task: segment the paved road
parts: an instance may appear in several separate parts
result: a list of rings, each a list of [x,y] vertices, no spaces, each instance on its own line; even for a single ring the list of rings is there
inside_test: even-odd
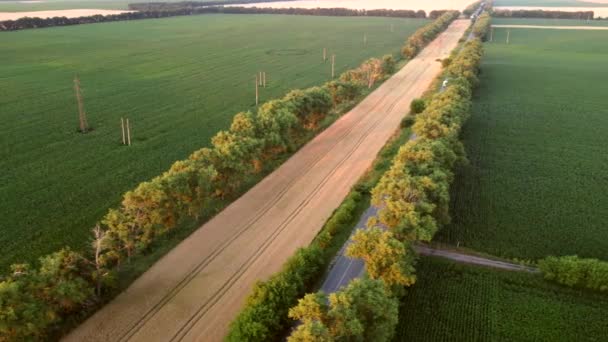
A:
[[[608,30],[608,27],[596,26],[554,26],[546,25],[548,26],[534,25],[492,25],[493,28],[511,28],[534,29],[542,29],[565,30]]]
[[[371,165],[380,149],[394,133],[413,99],[420,96],[430,85],[442,68],[437,59],[447,57],[469,25],[467,19],[453,23],[440,39],[433,42],[417,57],[349,112],[305,146],[273,173],[199,229],[154,265],[119,296],[64,339],[71,341],[221,341],[230,323],[242,306],[254,283],[280,270],[285,261],[300,247],[309,245],[320,229],[356,182]]]

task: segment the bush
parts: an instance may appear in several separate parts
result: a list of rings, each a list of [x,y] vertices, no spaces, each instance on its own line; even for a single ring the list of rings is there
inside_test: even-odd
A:
[[[596,259],[584,259],[573,256],[555,257],[551,256],[539,261],[538,265],[545,278],[563,285],[574,287],[599,291],[608,292],[608,262],[604,262]]]
[[[403,128],[407,128],[413,126],[413,125],[415,122],[415,117],[412,115],[407,115],[401,120],[400,127]]]
[[[415,99],[411,102],[410,107],[410,113],[413,114],[419,114],[423,112],[425,110],[426,106],[426,102],[422,99]]]

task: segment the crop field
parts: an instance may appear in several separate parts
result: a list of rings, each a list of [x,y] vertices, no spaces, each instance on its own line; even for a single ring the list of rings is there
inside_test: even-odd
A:
[[[585,20],[567,19],[554,19],[528,18],[492,18],[492,25],[527,25],[550,26],[597,26],[601,27],[608,26],[608,20],[593,20],[589,21]]]
[[[447,261],[425,257],[421,259],[417,267],[418,280],[403,300],[400,310],[400,320],[397,328],[395,341],[433,342],[446,341],[583,341],[603,341],[608,333],[606,318],[608,314],[608,297],[598,294],[583,292],[557,286],[544,281],[540,276],[523,273],[500,271],[453,263]]]
[[[601,7],[608,6],[606,3],[601,3],[601,0],[590,1],[578,0],[494,0],[494,6],[532,6],[555,7]],[[554,9],[559,11],[559,8]]]
[[[608,197],[604,189],[608,189],[608,160],[607,147],[608,108],[606,104],[605,83],[608,76],[605,57],[608,52],[608,33],[601,31],[510,29],[511,44],[505,44],[507,29],[495,29],[494,43],[485,44],[486,54],[482,67],[481,85],[477,92],[472,116],[462,132],[471,166],[461,170],[452,189],[452,207],[453,223],[438,234],[439,240],[504,257],[534,259],[552,255],[572,255],[608,260]]]
[[[281,96],[289,90],[323,83],[330,78],[330,64],[322,61],[323,46],[336,55],[336,73],[356,66],[369,57],[398,52],[407,36],[428,21],[379,18],[351,18],[263,15],[204,15],[198,16],[111,23],[13,32],[0,34],[0,46],[4,47],[0,59],[0,130],[4,142],[0,151],[0,208],[3,218],[0,228],[0,244],[3,248],[0,265],[3,270],[10,263],[28,261],[67,245],[79,249],[89,241],[89,231],[110,207],[118,204],[124,192],[167,169],[173,162],[208,144],[216,132],[227,127],[236,112],[255,108],[254,77],[258,71],[267,71],[268,88],[261,88],[261,102]],[[77,72],[82,81],[85,108],[93,131],[85,135],[77,133],[78,112],[71,82]],[[134,145],[130,147],[121,146],[120,117],[130,118]],[[363,47],[363,34],[367,35],[367,47]]]
[[[12,1],[0,0],[0,12],[17,12],[40,11],[53,10],[76,9],[128,9],[128,3],[143,2],[146,1],[128,0],[56,0]],[[164,0],[164,2],[169,2],[178,1],[180,0]]]

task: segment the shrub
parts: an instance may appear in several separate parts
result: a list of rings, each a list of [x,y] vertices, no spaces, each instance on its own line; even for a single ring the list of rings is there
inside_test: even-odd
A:
[[[411,102],[410,107],[410,113],[413,114],[417,114],[421,113],[425,110],[426,106],[426,102],[422,99],[415,99]]]
[[[608,292],[608,262],[601,261],[596,259],[584,259],[573,256],[555,257],[551,256],[539,261],[538,265],[545,278],[570,287],[574,287],[599,291]]]

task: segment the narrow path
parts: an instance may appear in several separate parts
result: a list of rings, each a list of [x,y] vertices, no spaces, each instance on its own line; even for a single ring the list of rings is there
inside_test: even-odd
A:
[[[354,231],[349,239],[341,249],[330,267],[330,269],[320,290],[327,294],[336,292],[353,280],[360,277],[364,273],[365,265],[361,259],[357,259],[351,258],[345,255],[345,251],[352,242],[352,236],[359,230],[365,227],[367,222],[370,217],[376,216],[378,209],[371,205],[361,216]],[[413,247],[416,252],[421,255],[440,257],[457,262],[507,270],[524,272],[539,273],[538,269],[531,267],[472,255],[448,249],[444,249],[432,248],[426,245],[418,244]]]
[[[511,28],[534,29],[542,29],[565,30],[608,30],[608,26],[604,27],[598,26],[554,26],[546,25],[548,26],[534,25],[492,25],[493,28]]]
[[[413,248],[421,255],[440,257],[462,263],[471,264],[507,270],[514,271],[537,273],[540,271],[537,268],[491,259],[475,256],[451,250],[437,249],[422,245],[417,245]]]
[[[422,95],[442,69],[438,59],[446,58],[455,47],[469,25],[469,20],[457,20],[414,59],[349,112],[305,146],[274,172],[200,228],[155,264],[125,291],[65,338],[66,341],[222,341],[229,324],[238,313],[256,281],[266,279],[281,268],[285,262],[298,248],[309,245],[333,211],[344,199],[354,184],[372,164],[380,150],[397,129],[412,100]]]

